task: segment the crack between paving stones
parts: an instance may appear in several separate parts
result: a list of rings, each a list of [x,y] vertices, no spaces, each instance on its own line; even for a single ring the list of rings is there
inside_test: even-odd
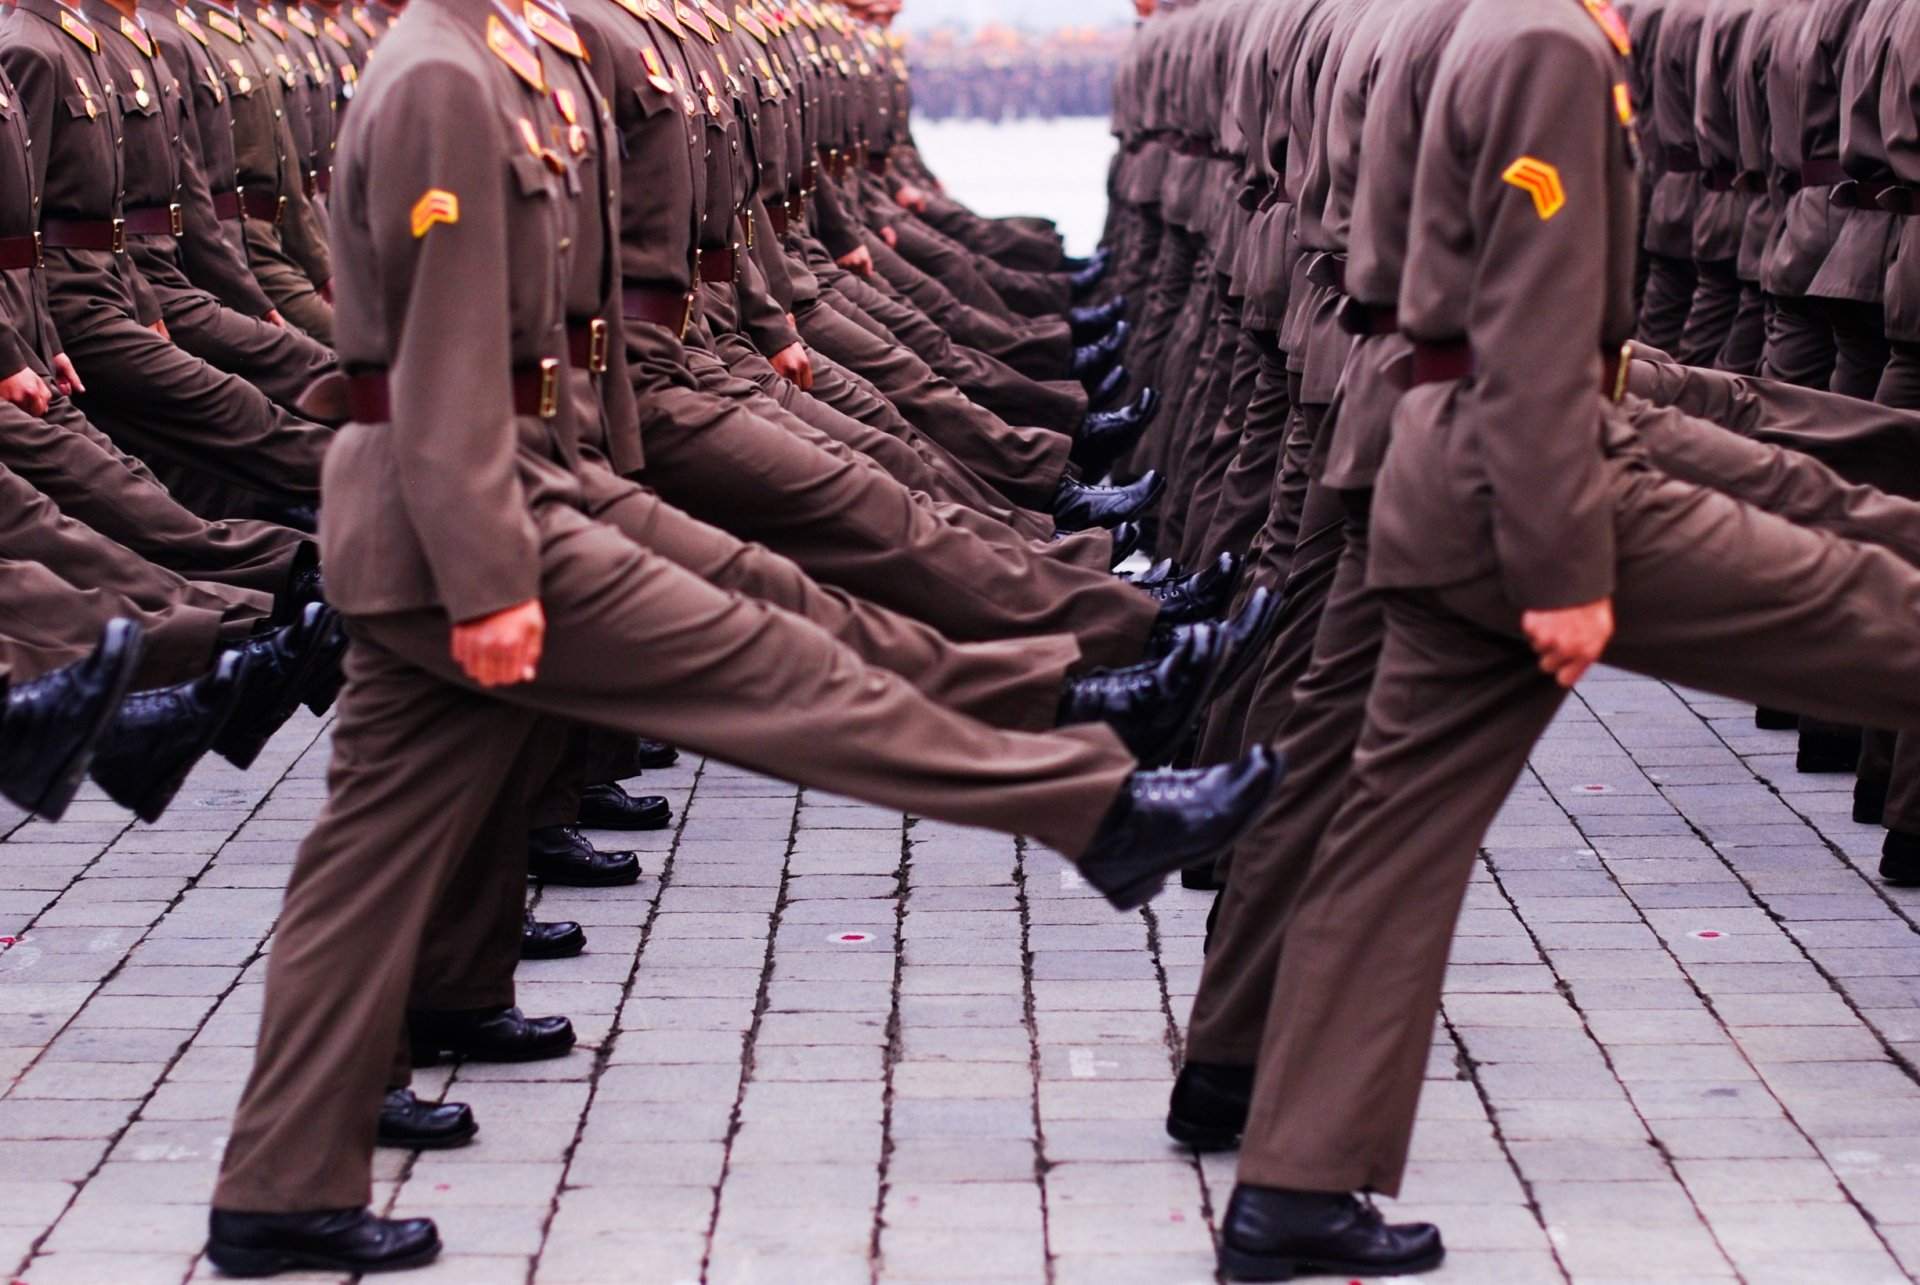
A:
[[[610,1017],[607,1038],[596,1052],[587,1079],[587,1092],[575,1129],[563,1153],[560,1178],[541,1223],[538,1245],[530,1258],[526,1285],[533,1284],[562,1200],[570,1188],[567,1180],[590,1118],[600,1081],[610,1065],[626,1008],[632,1002],[634,988],[664,895],[671,883],[679,847],[690,818],[708,762],[703,758],[695,773],[669,845],[661,863],[656,886],[647,911],[621,993]],[[420,1152],[408,1160],[396,1192],[403,1190]],[[533,901],[535,907],[544,895],[544,885]],[[450,1091],[458,1077],[458,1067],[448,1085]]]
[[[1169,979],[1164,957],[1159,917],[1150,903],[1139,911],[1146,926],[1148,951],[1158,988],[1171,1069],[1176,1078],[1184,1061],[1184,1040],[1183,1029],[1173,1009]],[[1187,1149],[1198,1188],[1200,1214],[1214,1244],[1218,1243],[1217,1213],[1201,1155],[1198,1151]]]
[[[894,1077],[901,1053],[901,1000],[904,977],[904,935],[913,860],[912,820],[903,816],[900,864],[896,871],[894,945],[894,961],[890,990],[890,1006],[883,1048],[881,1142],[872,1234],[869,1243],[869,1268],[871,1285],[879,1285],[883,1268],[883,1237],[887,1202],[890,1191],[890,1165],[895,1146],[892,1131],[895,1097]]]
[[[216,995],[203,1018],[189,1030],[182,1030],[179,1046],[165,1061],[151,1088],[139,1098],[127,1121],[110,1135],[98,1161],[73,1185],[73,1192],[44,1230],[31,1244],[11,1275],[25,1277],[29,1267],[85,1189],[114,1154],[126,1134],[140,1121],[147,1106],[167,1081],[172,1070],[261,957],[278,917],[247,957],[235,970],[232,981]],[[0,1096],[0,1100],[8,1099],[20,1080],[40,1063],[54,1043],[71,1028],[73,1021],[128,964],[128,960],[190,892],[196,889],[234,837],[256,818],[294,767],[313,751],[332,722],[331,718],[322,722],[304,748],[293,757],[286,772],[265,790],[237,825],[219,844],[197,873],[187,877],[167,906],[123,953],[118,963],[99,981],[85,1004],[42,1044],[40,1050]],[[138,820],[131,820],[69,883],[62,896],[83,878],[86,870],[98,863],[124,835],[139,828]],[[24,940],[42,915],[60,902],[58,898],[33,918],[19,936]],[[183,1281],[190,1278],[198,1268],[202,1254],[196,1250]]]
[[[1814,1151],[1851,1207],[1856,1211],[1895,1264],[1905,1268],[1904,1261],[1891,1244],[1879,1221],[1855,1194],[1842,1175],[1834,1169],[1825,1152],[1786,1104],[1780,1099],[1746,1050],[1732,1034],[1711,998],[1695,980],[1683,961],[1673,954],[1665,939],[1645,917],[1639,906],[1615,877],[1604,856],[1600,854],[1594,836],[1588,835],[1581,823],[1569,813],[1569,819],[1595,853],[1602,866],[1655,938],[1663,951],[1686,979],[1687,984],[1728,1037],[1728,1042],[1753,1072],[1758,1083],[1779,1108],[1783,1116]],[[1771,908],[1726,855],[1686,813],[1667,796],[1664,786],[1652,779],[1633,757],[1631,751],[1591,706],[1586,706],[1597,724],[1685,823],[1691,833],[1713,853],[1715,858],[1740,884],[1757,907],[1777,926],[1796,951],[1827,983],[1831,990],[1880,1044],[1888,1059],[1910,1079],[1920,1080],[1912,1063],[1895,1049],[1876,1025],[1869,1020],[1840,984],[1836,976],[1811,955],[1800,941],[1786,926],[1788,922]],[[1745,767],[1747,762],[1721,735],[1708,719],[1698,713],[1673,684],[1662,684],[1675,694],[1685,708]],[[1859,872],[1810,820],[1807,825],[1850,871]],[[1753,773],[1754,779],[1777,797],[1785,798],[1770,782]],[[1553,797],[1553,790],[1541,783]]]
[[[735,1099],[731,1107],[724,1144],[721,1170],[715,1184],[712,1210],[705,1232],[705,1245],[699,1269],[699,1280],[705,1285],[711,1269],[714,1242],[721,1213],[726,1181],[730,1172],[733,1147],[741,1128],[745,1094],[753,1076],[757,1037],[769,1005],[770,989],[776,965],[776,943],[789,901],[793,857],[800,831],[800,814],[805,805],[806,791],[804,787],[796,790],[775,903],[770,914],[766,945],[751,1020],[742,1040],[741,1073]]]
[[[1034,1157],[1034,1179],[1038,1192],[1042,1237],[1044,1285],[1055,1285],[1057,1266],[1051,1240],[1051,1218],[1047,1177],[1050,1165],[1046,1155],[1046,1140],[1040,1102],[1042,1071],[1034,980],[1034,954],[1031,944],[1031,903],[1028,892],[1027,838],[1015,835],[1013,880],[1020,927],[1022,1021],[1028,1036]]]

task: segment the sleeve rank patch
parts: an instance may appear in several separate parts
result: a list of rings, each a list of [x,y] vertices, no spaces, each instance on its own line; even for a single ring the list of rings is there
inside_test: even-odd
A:
[[[415,239],[422,239],[437,222],[452,225],[459,223],[460,207],[457,195],[442,189],[429,189],[414,205],[411,214],[411,229]]]
[[[1532,199],[1537,213],[1543,221],[1550,220],[1566,205],[1566,196],[1559,172],[1554,165],[1532,157],[1522,156],[1502,172],[1503,180],[1527,193]]]

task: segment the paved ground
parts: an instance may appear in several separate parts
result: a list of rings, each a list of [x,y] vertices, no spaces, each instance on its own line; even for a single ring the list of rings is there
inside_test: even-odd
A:
[[[1231,1181],[1231,1159],[1200,1163],[1165,1142],[1158,1125],[1199,958],[1205,899],[1174,890],[1141,915],[1112,915],[1057,858],[1006,840],[808,794],[710,763],[690,762],[644,783],[675,800],[678,828],[648,838],[644,884],[615,894],[546,893],[540,909],[589,924],[588,956],[524,969],[527,1007],[571,1014],[589,1047],[558,1063],[434,1073],[422,1086],[475,1104],[484,1132],[470,1150],[381,1162],[380,1202],[439,1218],[453,1252],[419,1281],[776,1284],[943,1280],[1172,1285],[1210,1280],[1210,1228]],[[1754,732],[1747,709],[1603,673],[1553,730],[1492,837],[1464,921],[1430,1070],[1410,1191],[1394,1212],[1438,1216],[1455,1253],[1442,1280],[1457,1282],[1896,1282],[1920,1268],[1919,894],[1887,892],[1871,876],[1878,834],[1848,822],[1845,781],[1793,774],[1790,736]],[[309,719],[287,729],[252,773],[206,767],[160,827],[137,826],[106,801],[82,802],[59,827],[7,819],[1,863],[0,1054],[0,1280],[126,1284],[199,1279],[205,1197],[255,1025],[263,958],[287,865],[323,794],[324,727]]]

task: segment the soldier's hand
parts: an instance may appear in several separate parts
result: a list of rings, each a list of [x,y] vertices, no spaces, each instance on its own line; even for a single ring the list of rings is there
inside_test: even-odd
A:
[[[897,232],[890,226],[884,226],[879,231],[879,236],[890,249],[897,248],[898,242]]]
[[[86,388],[70,359],[64,352],[53,358],[51,362],[55,385],[64,396],[71,397],[85,392]]]
[[[1521,624],[1524,634],[1540,658],[1540,668],[1565,688],[1572,688],[1600,658],[1614,632],[1614,618],[1610,597],[1583,606],[1543,611],[1530,611],[1523,614]]]
[[[276,309],[270,309],[262,320],[278,328],[289,329],[289,324],[281,313]]]
[[[471,680],[485,688],[507,686],[535,679],[543,647],[546,620],[540,602],[536,599],[490,615],[454,625],[451,635],[451,656]]]
[[[770,358],[770,363],[777,373],[804,392],[811,392],[813,385],[813,372],[808,352],[803,342],[796,342]]]
[[[52,391],[43,379],[29,366],[0,382],[0,399],[36,416],[44,414],[50,405]]]
[[[873,276],[875,266],[870,250],[864,245],[835,260],[841,267],[863,277]]]
[[[928,204],[927,194],[917,186],[909,184],[899,189],[894,195],[895,202],[904,209],[917,213],[924,213]]]

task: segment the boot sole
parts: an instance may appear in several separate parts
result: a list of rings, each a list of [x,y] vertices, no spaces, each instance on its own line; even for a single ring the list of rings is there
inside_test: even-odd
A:
[[[91,733],[51,776],[28,811],[48,821],[59,821],[76,795],[89,770],[97,744],[126,696],[142,653],[142,640],[136,637],[127,644],[125,662],[121,666],[112,689],[93,722]]]
[[[456,1149],[471,1144],[480,1129],[476,1122],[463,1132],[444,1135],[430,1139],[401,1140],[377,1135],[376,1146],[390,1149],[419,1151]]]
[[[606,888],[631,886],[638,883],[644,872],[640,870],[631,875],[621,875],[616,877],[595,879],[587,877],[558,876],[530,870],[528,876],[530,880],[561,887],[592,888]]]
[[[1125,912],[1140,908],[1157,896],[1167,880],[1181,866],[1175,866],[1110,890],[1102,890],[1103,895],[1115,909]],[[1284,755],[1275,749],[1272,781],[1259,806],[1251,808],[1220,844],[1219,852],[1228,849],[1247,833],[1264,813],[1275,792],[1286,779],[1287,763]]]
[[[265,1277],[296,1270],[313,1270],[352,1274],[368,1274],[405,1270],[429,1264],[441,1253],[442,1245],[437,1239],[431,1246],[416,1252],[375,1263],[353,1261],[330,1255],[292,1250],[258,1249],[208,1243],[207,1256],[223,1274],[243,1278]]]
[[[443,1046],[432,1046],[416,1044],[410,1046],[410,1062],[415,1068],[439,1065],[444,1060],[459,1060],[477,1062],[512,1064],[556,1059],[569,1055],[575,1047],[575,1041],[570,1041],[564,1046],[550,1046],[509,1053],[488,1053]]]
[[[649,820],[639,821],[592,819],[583,814],[578,821],[579,828],[590,830],[625,832],[653,832],[670,829],[674,823],[670,812],[666,817],[657,821]]]
[[[1166,1133],[1175,1141],[1197,1152],[1206,1153],[1233,1151],[1240,1147],[1243,1134],[1241,1129],[1230,1129],[1196,1124],[1170,1116],[1166,1122]]]
[[[1219,1265],[1222,1274],[1230,1280],[1256,1282],[1289,1281],[1302,1274],[1359,1277],[1388,1277],[1426,1272],[1437,1269],[1444,1261],[1445,1251],[1441,1249],[1420,1258],[1388,1266],[1361,1262],[1249,1253],[1223,1244],[1219,1252]]]

